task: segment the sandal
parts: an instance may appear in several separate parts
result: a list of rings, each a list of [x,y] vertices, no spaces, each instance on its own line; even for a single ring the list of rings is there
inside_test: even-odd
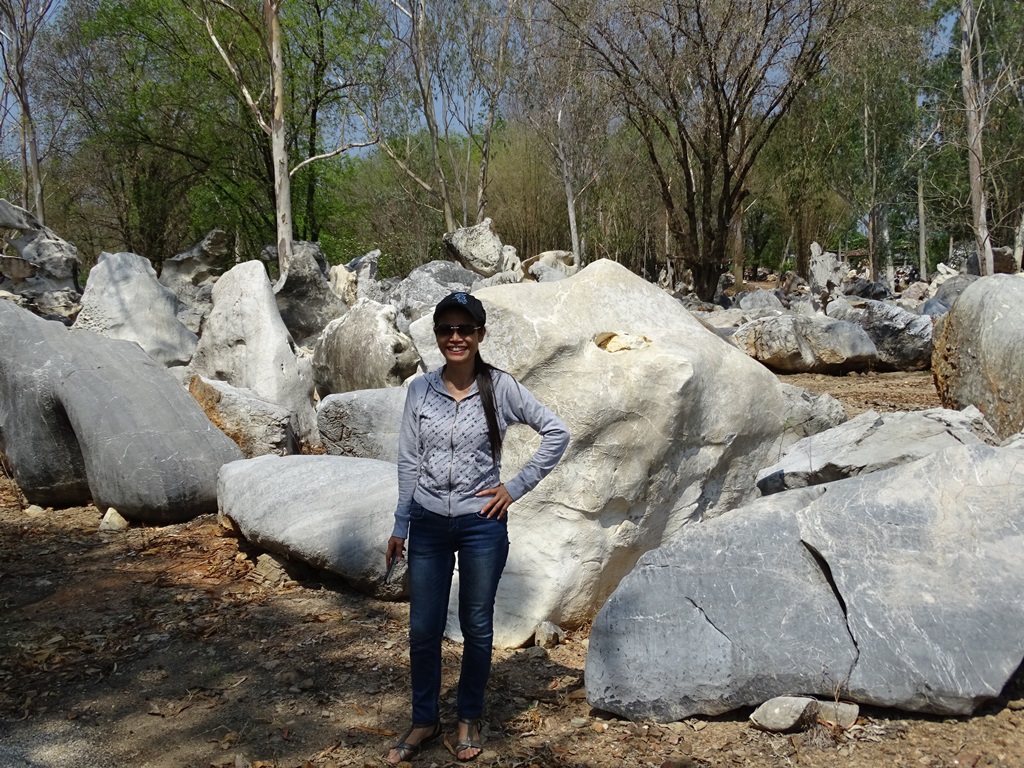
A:
[[[405,762],[408,762],[420,752],[423,747],[431,741],[437,738],[442,732],[440,720],[432,724],[433,731],[419,740],[417,744],[408,743],[408,739],[411,735],[413,731],[420,728],[431,727],[431,724],[423,725],[413,724],[409,728],[396,744],[390,749],[399,753],[399,761],[395,765]]]
[[[454,748],[456,758],[461,762],[469,762],[479,757],[483,752],[483,744],[481,739],[482,731],[482,719],[468,720],[459,719],[458,723],[468,725],[469,736],[457,742]],[[478,750],[474,755],[465,758],[459,757],[459,754],[470,749],[474,749]],[[476,739],[472,738],[472,734],[475,729],[477,735]]]

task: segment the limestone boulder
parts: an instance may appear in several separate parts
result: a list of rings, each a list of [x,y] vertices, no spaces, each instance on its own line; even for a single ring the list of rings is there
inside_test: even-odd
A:
[[[329,281],[332,292],[344,301],[347,306],[352,306],[356,301],[358,294],[358,278],[356,273],[350,270],[344,265],[333,265],[329,271]]]
[[[977,279],[967,287],[936,326],[932,369],[940,399],[946,408],[960,409],[972,404],[980,410],[1002,439],[1024,429],[1024,297],[1024,275],[994,275]]]
[[[317,411],[318,425],[322,442],[329,454],[393,462],[397,462],[398,435],[407,392],[403,386],[332,394],[322,400]]]
[[[729,340],[738,348],[773,370],[782,373],[812,372],[817,373],[834,373],[863,369],[877,361],[878,353],[874,344],[862,327],[849,322],[827,318],[791,314],[777,317],[766,317],[751,321],[738,328]]]
[[[37,295],[54,291],[70,290],[79,293],[78,276],[80,261],[77,249],[41,223],[28,211],[0,198],[0,229],[13,229],[19,233],[18,237],[7,241],[18,255],[0,257],[0,288],[13,293]]]
[[[554,250],[540,253],[522,262],[522,269],[539,281],[559,279],[573,275],[578,271],[572,251]]]
[[[196,246],[163,261],[158,281],[175,294],[179,302],[177,317],[192,333],[199,334],[203,321],[212,308],[212,286],[223,271],[223,266],[230,251],[230,241],[227,233],[221,230],[212,230]]]
[[[89,330],[111,338],[135,342],[158,363],[167,367],[185,365],[189,362],[197,346],[197,336],[178,319],[179,302],[174,293],[159,282],[156,273],[148,259],[136,254],[123,252],[114,254],[102,253],[91,271],[81,302],[82,308],[74,324],[74,331]]]
[[[775,291],[763,289],[756,289],[758,290],[742,292],[735,298],[735,302],[741,310],[749,311],[758,310],[776,310],[780,311],[785,309],[784,305]]]
[[[423,372],[439,369],[444,363],[444,357],[439,348],[433,330],[433,321],[431,315],[426,315],[410,324],[408,333],[413,343],[420,361],[420,368]]]
[[[878,352],[879,363],[886,368],[905,371],[926,370],[931,367],[933,322],[931,317],[910,312],[892,303],[861,299],[846,300],[841,298],[829,302],[826,311],[828,316],[860,325],[872,340]]]
[[[189,391],[211,421],[237,444],[246,458],[269,454],[284,455],[299,453],[300,448],[299,441],[294,432],[291,415],[283,406],[266,401],[253,391],[234,387],[225,382],[206,379],[200,376],[192,376],[189,385]]]
[[[1024,582],[1019,556],[1024,530],[1017,501],[1024,489],[1024,453],[1019,449],[977,445],[950,448],[890,470],[768,497],[710,521],[684,529],[673,541],[645,555],[600,611],[591,631],[585,676],[589,704],[630,719],[676,720],[698,714],[714,715],[792,692],[941,715],[966,715],[998,696],[1024,658],[1024,605],[1019,598]]]
[[[195,402],[166,370],[134,343],[106,338],[90,331],[71,332],[58,323],[42,320],[6,301],[0,304],[0,425],[0,450],[5,456],[22,491],[34,503],[56,506],[83,504],[90,500],[99,508],[115,507],[125,518],[156,523],[179,522],[213,510],[216,504],[216,473],[221,464],[242,457],[238,447],[209,421]]]
[[[823,291],[829,291],[840,286],[849,271],[849,265],[839,260],[838,255],[832,252],[824,251],[818,243],[814,241],[811,245],[810,272],[810,284],[812,292],[819,294]]]
[[[331,321],[344,315],[347,310],[346,304],[331,288],[326,259],[318,243],[294,242],[292,254],[285,273],[281,276],[273,288],[281,318],[297,344],[312,344],[318,335]]]
[[[259,398],[285,408],[291,416],[292,430],[303,444],[319,444],[313,398],[312,366],[309,358],[299,354],[279,314],[274,294],[263,264],[257,260],[236,265],[221,277],[213,288],[213,307],[206,321],[203,334],[186,372],[186,376],[199,375],[212,380],[224,381],[237,388],[252,390]]]
[[[844,407],[837,399],[827,394],[815,394],[806,389],[788,384],[782,382],[781,389],[784,400],[784,409],[783,413],[785,429],[780,447],[780,452],[785,452],[798,441],[806,437],[826,431],[847,421],[847,415]]]
[[[472,227],[459,228],[454,233],[446,233],[443,237],[444,248],[450,256],[476,275],[490,277],[505,270],[505,264],[508,256],[500,239],[494,231],[491,219],[486,217],[483,222]]]
[[[979,411],[973,407],[960,411],[938,408],[915,412],[878,413],[870,410],[835,427],[804,438],[791,446],[779,461],[758,473],[757,484],[763,495],[830,482],[844,478],[878,471],[914,461],[927,455],[949,447],[997,442],[996,436]]]
[[[474,273],[452,262],[440,261],[432,261],[415,269],[389,294],[388,301],[398,309],[397,327],[403,333],[407,333],[410,324],[422,317],[431,317],[436,304],[450,293],[462,291],[468,292],[476,277]]]
[[[393,515],[397,500],[397,473],[394,464],[374,460],[334,456],[265,456],[225,465],[221,470],[218,487],[219,512],[236,525],[247,540],[269,551],[302,561],[340,576],[352,586],[375,597],[393,598],[404,593],[402,579],[393,578],[387,586],[383,583],[386,546],[393,524]]]
[[[933,296],[927,300],[921,309],[921,314],[939,317],[947,313],[960,295],[974,282],[979,278],[974,275],[955,275],[951,276],[940,274],[941,282],[937,282],[936,290]]]
[[[495,643],[513,647],[528,640],[543,620],[570,628],[588,620],[644,551],[659,545],[692,521],[713,517],[753,496],[755,474],[771,455],[783,430],[783,398],[776,377],[703,327],[676,299],[615,263],[601,259],[569,278],[551,283],[527,283],[486,288],[477,293],[488,312],[488,333],[480,348],[484,358],[515,376],[565,421],[573,439],[560,465],[535,490],[513,504],[509,522],[513,546],[497,597]],[[526,427],[511,427],[506,437],[502,476],[509,479],[533,453],[540,439]]]
[[[319,397],[324,398],[331,394],[399,385],[417,370],[419,359],[411,338],[397,329],[397,312],[393,306],[381,304],[361,297],[343,317],[330,323],[319,336],[313,353],[313,375]]]

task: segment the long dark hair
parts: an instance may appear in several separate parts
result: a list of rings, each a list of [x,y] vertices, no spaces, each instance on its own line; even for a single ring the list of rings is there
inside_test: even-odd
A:
[[[492,372],[498,369],[483,360],[478,350],[474,359],[474,372],[488,427],[488,437],[492,455],[496,464],[499,459],[502,449],[502,438],[497,417],[497,407],[492,376]]]

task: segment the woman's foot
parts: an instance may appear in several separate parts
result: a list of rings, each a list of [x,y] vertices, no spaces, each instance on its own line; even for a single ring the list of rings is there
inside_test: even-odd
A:
[[[481,739],[481,723],[480,719],[468,721],[460,719],[458,723],[457,742],[455,746],[455,755],[460,762],[467,762],[475,759],[483,752],[483,745]]]
[[[409,761],[418,754],[424,745],[438,736],[441,732],[441,727],[439,722],[423,726],[413,725],[390,750],[386,759],[388,764],[393,765]]]

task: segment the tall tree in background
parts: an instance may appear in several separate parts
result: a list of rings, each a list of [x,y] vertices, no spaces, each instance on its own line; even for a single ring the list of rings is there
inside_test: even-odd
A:
[[[32,106],[29,65],[33,47],[38,34],[51,15],[57,0],[0,0],[0,55],[3,65],[5,82],[17,101],[20,114],[20,131],[23,177],[22,206],[28,209],[28,190],[31,183],[34,213],[40,223],[45,223],[44,199],[38,139]]]
[[[589,14],[555,0],[568,29],[590,49],[596,69],[615,82],[627,118],[644,140],[647,158],[658,184],[672,237],[684,264],[692,270],[696,294],[705,299],[713,298],[721,274],[727,266],[730,227],[746,196],[745,182],[761,150],[802,89],[821,72],[827,57],[848,28],[856,3],[843,0],[676,0],[667,4],[658,0],[639,0],[629,3],[598,0]]]

